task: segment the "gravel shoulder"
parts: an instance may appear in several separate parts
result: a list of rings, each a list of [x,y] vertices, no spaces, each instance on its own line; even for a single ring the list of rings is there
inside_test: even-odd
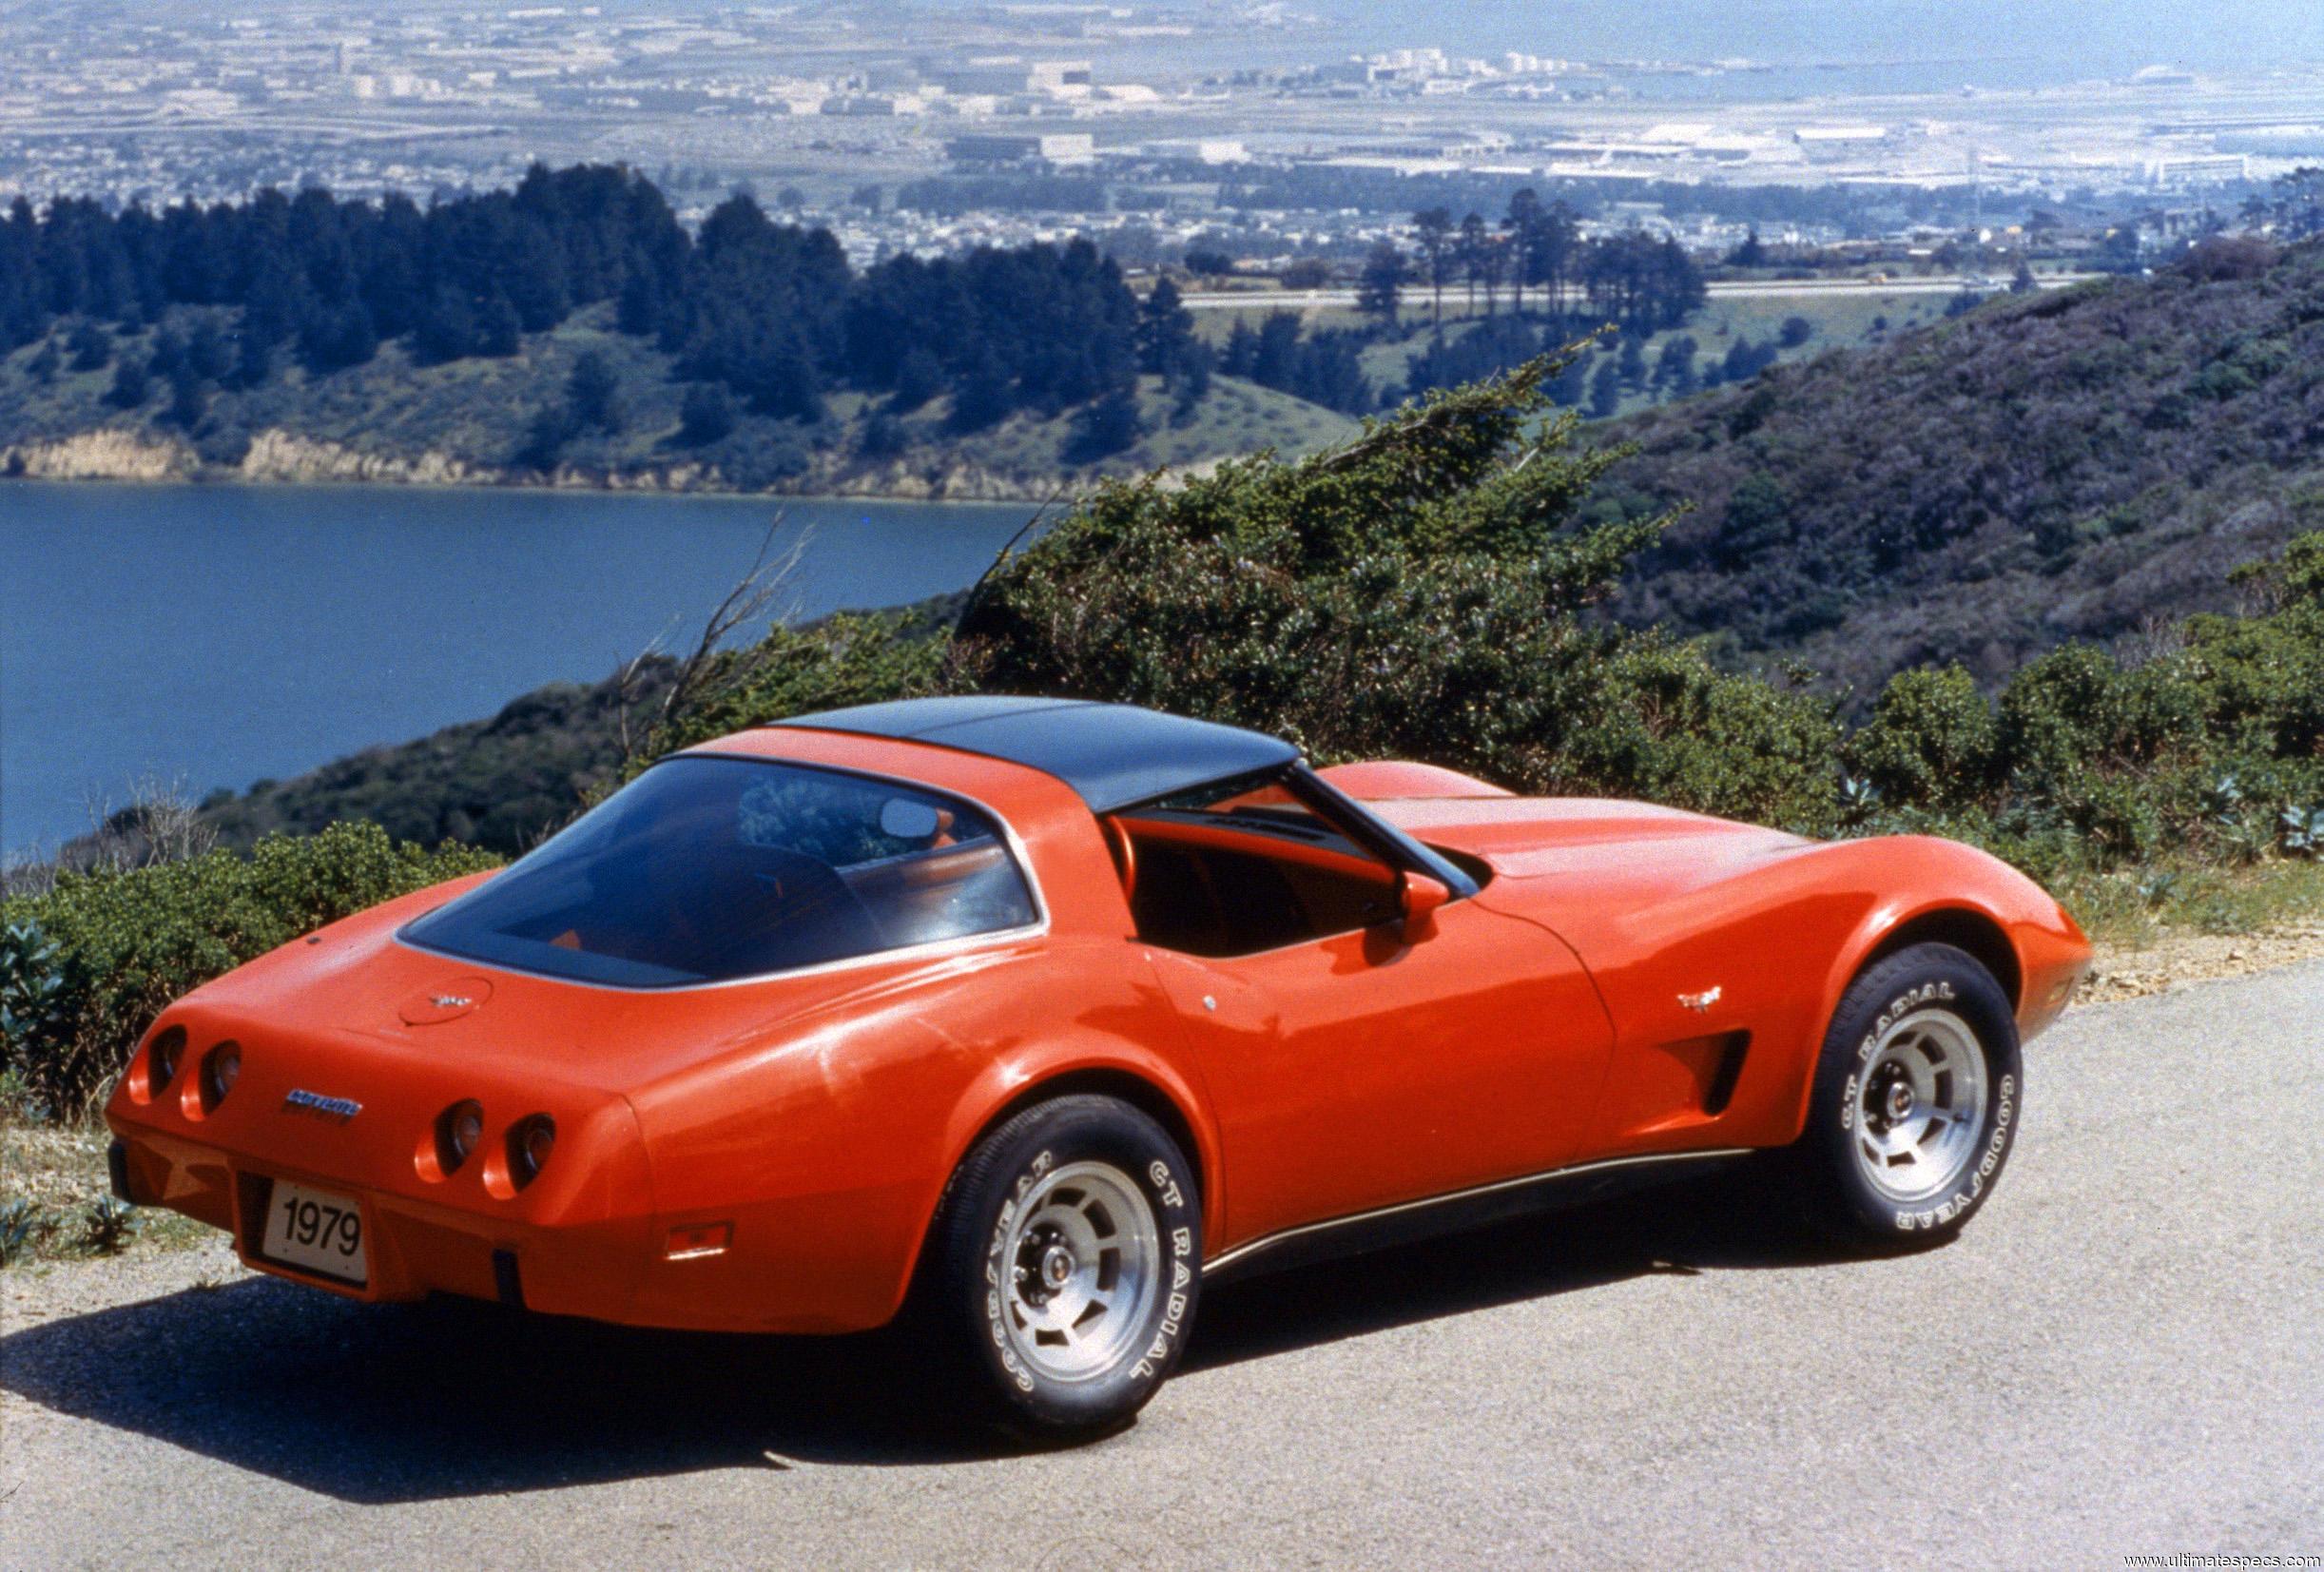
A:
[[[2288,924],[2256,934],[2228,936],[2169,931],[2140,949],[2100,945],[2096,968],[2081,995],[2082,1003],[2095,1003],[2151,996],[2185,986],[2256,975],[2324,957],[2324,921]]]
[[[362,1558],[532,1566],[1328,1566],[1611,1564],[2121,1566],[2124,1554],[2324,1552],[2324,1278],[2314,1209],[2324,1169],[2310,1113],[2324,1095],[2324,962],[2080,1009],[2028,1052],[2027,1120],[2004,1190],[1957,1244],[1888,1260],[1838,1260],[1808,1244],[1750,1179],[1707,1180],[1457,1238],[1223,1288],[1207,1302],[1187,1369],[1130,1432],[1076,1452],[1019,1456],[947,1431],[937,1406],[888,1369],[879,1342],[688,1337],[508,1317],[485,1306],[358,1307],[242,1273],[220,1240],[182,1252],[9,1273],[0,1291],[0,1566],[300,1566]]]

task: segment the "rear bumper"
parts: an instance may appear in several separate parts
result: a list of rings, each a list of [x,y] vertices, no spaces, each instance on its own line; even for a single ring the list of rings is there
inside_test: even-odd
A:
[[[653,1218],[646,1213],[587,1221],[546,1222],[413,1198],[330,1174],[245,1159],[174,1133],[117,1125],[111,1165],[116,1193],[135,1204],[165,1207],[231,1232],[239,1258],[251,1269],[364,1302],[410,1301],[436,1291],[516,1303],[541,1311],[613,1321],[627,1320],[648,1258]],[[356,1200],[362,1213],[369,1270],[367,1281],[356,1285],[265,1257],[259,1247],[268,1201],[276,1181],[296,1181]]]

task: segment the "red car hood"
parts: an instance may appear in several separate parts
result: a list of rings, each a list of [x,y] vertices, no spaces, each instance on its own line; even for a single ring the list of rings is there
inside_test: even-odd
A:
[[[1473,855],[1489,864],[1498,880],[1587,880],[1596,902],[1651,903],[1790,855],[1812,851],[1822,844],[1779,831],[1642,803],[1595,799],[1502,798],[1499,799],[1419,799],[1372,803],[1373,809],[1424,843]]]

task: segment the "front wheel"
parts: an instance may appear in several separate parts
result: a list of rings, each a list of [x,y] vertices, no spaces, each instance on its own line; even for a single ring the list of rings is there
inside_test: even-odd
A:
[[[1174,1366],[1191,1327],[1200,1284],[1201,1208],[1191,1165],[1169,1135],[1148,1115],[1111,1097],[1075,1095],[1036,1105],[1011,1117],[976,1145],[954,1176],[939,1208],[918,1289],[921,1326],[939,1355],[1005,1426],[1044,1440],[1076,1439],[1119,1426],[1141,1409]]]
[[[1791,1156],[1811,1213],[1831,1232],[1858,1244],[1890,1247],[1936,1241],[1957,1232],[1989,1196],[2013,1146],[2023,1092],[2020,1043],[2008,999],[1991,975],[1974,958],[1946,944],[1926,943],[1903,949],[1862,973],[1843,996],[1822,1048],[1805,1132]]]

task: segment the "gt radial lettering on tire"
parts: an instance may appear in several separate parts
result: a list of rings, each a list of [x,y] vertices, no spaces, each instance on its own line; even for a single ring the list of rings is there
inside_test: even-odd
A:
[[[1200,1218],[1193,1186],[1180,1178],[1186,1161],[1168,1135],[1144,1113],[1110,1098],[1073,1095],[1033,1107],[1004,1122],[974,1147],[947,1189],[915,1295],[917,1315],[939,1359],[950,1349],[955,1372],[987,1398],[1004,1426],[1057,1439],[1103,1431],[1133,1417],[1176,1364],[1199,1291]]]
[[[2018,1120],[2020,1048],[2009,1000],[1976,960],[1947,945],[1929,943],[1907,948],[1870,967],[1848,988],[1832,1019],[1813,1085],[1809,1128],[1789,1156],[1811,1215],[1830,1232],[1862,1243],[1929,1242],[1956,1232],[1987,1198],[2008,1154]]]

